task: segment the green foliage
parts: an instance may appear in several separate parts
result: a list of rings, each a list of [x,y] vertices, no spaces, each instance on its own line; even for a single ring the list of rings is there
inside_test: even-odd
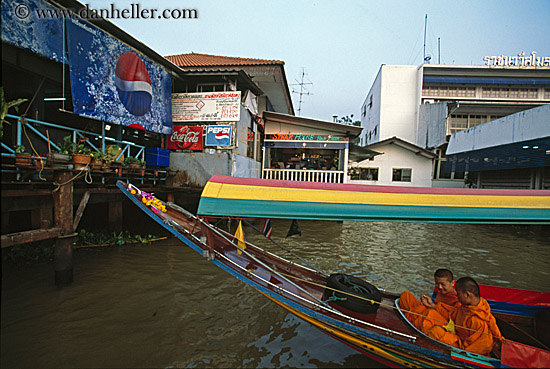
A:
[[[64,137],[63,142],[60,146],[60,148],[59,153],[68,154],[82,154],[87,155],[91,154],[91,150],[89,149],[82,143],[76,144],[78,143],[73,142],[72,137],[69,135]]]
[[[18,153],[25,153],[26,151],[26,149],[24,145],[16,145],[15,148],[15,152]]]
[[[27,99],[21,98],[7,102],[5,99],[3,85],[0,89],[0,98],[1,102],[0,113],[0,137],[3,137],[3,123],[10,124],[10,122],[5,119],[8,113],[10,108],[14,108],[18,114],[19,110],[19,105],[29,100]]]
[[[72,152],[72,145],[74,145],[74,144],[70,135],[69,136],[65,136],[63,140],[63,143],[59,145],[59,150],[57,150],[55,151],[61,154],[68,154]]]
[[[55,245],[51,243],[42,242],[18,245],[10,247],[4,255],[3,257],[4,261],[10,261],[17,264],[33,264],[49,262],[53,261],[54,257],[54,251]]]
[[[115,232],[111,233],[101,232],[95,233],[82,229],[74,240],[74,244],[79,246],[94,245],[103,245],[122,246],[128,243],[133,243],[148,244],[152,239],[156,238],[156,236],[149,234],[145,236],[137,235],[132,235],[127,231],[117,233]]]
[[[338,123],[343,124],[351,125],[356,126],[361,126],[361,122],[358,120],[354,121],[353,119],[354,115],[352,113],[350,116],[346,116],[339,119],[338,118]]]
[[[55,242],[51,240],[49,241],[42,241],[34,243],[13,246],[3,251],[3,260],[19,264],[34,264],[51,262],[54,260]],[[127,231],[116,233],[100,232],[96,233],[87,231],[82,229],[74,239],[73,243],[75,246],[98,245],[119,246],[123,246],[127,244],[149,244],[154,239],[159,237],[149,234],[144,236],[140,235],[132,235]]]

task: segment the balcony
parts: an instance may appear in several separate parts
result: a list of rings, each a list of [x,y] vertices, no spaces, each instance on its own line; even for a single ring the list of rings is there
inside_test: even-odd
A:
[[[334,170],[316,170],[294,169],[263,169],[262,174],[262,179],[274,179],[279,180],[300,181],[315,182],[326,183],[344,183],[344,171]]]

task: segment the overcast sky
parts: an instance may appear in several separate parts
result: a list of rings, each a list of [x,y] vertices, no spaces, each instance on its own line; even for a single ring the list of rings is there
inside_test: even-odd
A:
[[[380,0],[276,0],[196,0],[192,1],[152,0],[79,0],[95,9],[108,7],[112,4],[121,10],[139,2],[141,8],[172,9],[197,9],[198,19],[186,19],[110,20],[115,24],[162,55],[168,55],[192,52],[228,56],[283,60],[288,82],[295,91],[299,91],[302,71],[305,71],[307,86],[310,95],[303,96],[301,116],[330,121],[333,115],[343,116],[352,114],[358,120],[360,108],[382,64],[421,65],[424,53],[424,22],[427,13],[426,54],[431,56],[431,63],[452,64],[482,65],[486,55],[516,55],[523,50],[527,55],[536,50],[538,56],[550,56],[550,0],[430,0],[402,1]],[[298,115],[299,95],[292,93],[294,108]],[[440,38],[441,54],[437,51]]]

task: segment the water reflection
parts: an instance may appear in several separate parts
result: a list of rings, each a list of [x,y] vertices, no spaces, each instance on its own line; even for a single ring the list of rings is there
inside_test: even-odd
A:
[[[1,366],[13,368],[55,367],[60,368],[87,367],[93,368],[118,367],[373,367],[380,366],[287,312],[172,238],[149,246],[102,249],[75,249],[75,284],[60,290],[53,285],[53,265],[16,267],[4,264],[2,284]],[[343,272],[365,278],[381,288],[397,291],[408,289],[416,293],[427,293],[432,287],[432,272],[439,267],[450,267],[458,276],[471,275],[481,283],[550,291],[548,231],[533,234],[525,227],[480,226],[447,224],[300,221],[302,236],[285,237],[291,221],[275,220],[273,238],[328,273]],[[286,257],[277,247],[249,227],[245,227],[246,238]]]

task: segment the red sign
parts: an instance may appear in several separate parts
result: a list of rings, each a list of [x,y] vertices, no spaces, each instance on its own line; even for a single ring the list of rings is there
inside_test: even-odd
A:
[[[194,150],[198,151],[203,150],[203,126],[173,126],[173,132],[170,138],[168,139],[167,148],[172,150],[179,149]]]

